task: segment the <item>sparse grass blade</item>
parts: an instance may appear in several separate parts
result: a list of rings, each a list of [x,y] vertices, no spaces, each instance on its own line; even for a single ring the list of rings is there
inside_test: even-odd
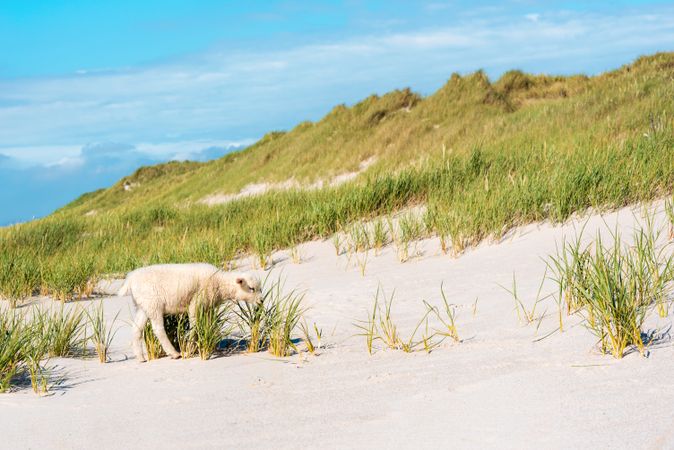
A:
[[[268,351],[273,355],[279,357],[289,356],[293,350],[296,350],[293,340],[293,334],[304,311],[301,304],[304,296],[293,291],[286,294],[281,293],[280,283],[277,283],[277,288],[275,292],[272,296],[272,306],[269,311],[268,319]]]
[[[442,311],[425,301],[424,302],[427,308],[427,314],[433,312],[435,316],[444,327],[440,330],[436,330],[436,333],[444,337],[448,337],[456,342],[460,342],[460,339],[456,323],[456,310],[455,306],[449,303],[443,288],[443,283],[441,283],[440,292],[441,290],[441,296],[443,303],[443,307]],[[477,302],[473,305],[475,306]]]
[[[302,320],[299,325],[300,330],[302,334],[302,340],[304,343],[308,352],[314,354],[317,348],[313,341],[311,336],[311,332],[305,320]],[[318,336],[319,342],[318,346],[320,347],[320,336]],[[316,328],[315,323],[313,328]]]
[[[400,349],[402,344],[396,325],[393,320],[391,314],[391,310],[395,293],[395,289],[387,301],[385,295],[382,291],[382,295],[384,296],[383,309],[379,308],[377,312],[377,316],[378,320],[377,327],[379,334],[378,336],[382,343],[391,349]],[[378,300],[375,304],[379,305]],[[379,289],[376,294],[379,294]]]
[[[109,350],[112,342],[119,328],[114,328],[119,315],[119,311],[114,317],[109,326],[105,317],[104,310],[103,301],[99,301],[96,306],[91,307],[85,311],[88,321],[88,325],[90,334],[89,339],[92,344],[97,355],[100,363],[106,363],[109,358]]]
[[[372,244],[375,250],[375,253],[378,254],[382,248],[389,244],[390,240],[384,221],[380,218],[373,222],[372,229]]]
[[[267,335],[265,331],[267,312],[264,302],[253,305],[246,303],[237,304],[237,308],[234,312],[238,319],[239,326],[242,332],[246,335],[247,339],[246,352],[253,353],[260,351],[266,344]]]
[[[73,356],[84,347],[83,337],[85,322],[85,313],[80,307],[72,308],[67,312],[62,304],[60,307],[45,317],[45,322],[44,332],[47,337],[48,347],[48,354],[52,357],[62,357]]]
[[[373,355],[373,343],[378,337],[378,331],[376,318],[379,310],[379,288],[378,288],[374,301],[371,314],[370,312],[365,320],[356,322],[355,327],[362,331],[356,335],[359,335],[365,337],[367,351],[369,355]]]
[[[672,241],[674,240],[674,197],[665,202],[665,213],[668,219],[669,223],[669,240]]]
[[[191,325],[196,346],[199,355],[202,360],[208,360],[217,349],[223,338],[230,334],[231,328],[228,323],[229,313],[229,305],[225,304],[218,308],[200,303],[196,310],[196,323]]]

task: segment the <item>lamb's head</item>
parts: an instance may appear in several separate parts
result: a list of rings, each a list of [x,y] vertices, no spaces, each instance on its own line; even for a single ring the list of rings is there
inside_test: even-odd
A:
[[[258,278],[250,274],[239,274],[235,277],[236,287],[233,300],[238,301],[242,301],[250,303],[258,303],[262,300],[261,289],[261,283]]]

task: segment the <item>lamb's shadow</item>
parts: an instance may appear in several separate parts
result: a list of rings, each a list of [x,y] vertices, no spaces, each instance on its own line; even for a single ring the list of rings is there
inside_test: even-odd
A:
[[[211,359],[215,359],[232,356],[248,353],[249,340],[242,337],[232,337],[230,338],[225,338],[219,342],[216,352],[211,357]],[[302,342],[302,339],[296,338],[291,340],[292,344],[296,346],[298,344]],[[262,352],[266,351],[266,347],[261,347],[258,352]]]
[[[213,357],[218,357],[231,356],[236,354],[245,353],[248,346],[248,340],[241,338],[234,337],[230,338],[229,337],[220,341],[217,347],[217,350]]]

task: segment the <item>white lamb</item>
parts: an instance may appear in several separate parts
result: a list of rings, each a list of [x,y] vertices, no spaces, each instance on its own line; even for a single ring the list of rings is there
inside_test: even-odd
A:
[[[209,264],[174,264],[154,265],[134,270],[128,274],[123,285],[118,292],[118,296],[131,295],[136,308],[136,313],[134,321],[133,350],[140,363],[145,361],[142,348],[142,333],[149,317],[152,328],[166,354],[175,359],[180,356],[168,338],[164,328],[164,315],[188,312],[191,325],[194,323],[197,305],[201,303],[217,305],[225,301],[242,301],[252,303],[260,301],[261,286],[259,279],[248,274],[232,272],[224,272]]]

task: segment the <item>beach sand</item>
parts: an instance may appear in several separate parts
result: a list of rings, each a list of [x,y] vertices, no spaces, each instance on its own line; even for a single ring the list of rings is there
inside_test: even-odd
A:
[[[571,220],[565,225],[537,224],[519,228],[497,243],[485,243],[456,258],[441,254],[437,238],[419,242],[420,256],[401,264],[392,245],[377,256],[371,253],[364,278],[344,255],[337,257],[331,241],[302,244],[303,263],[294,265],[285,252],[276,253],[274,271],[286,279],[286,287],[306,291],[307,322],[323,328],[323,348],[315,355],[304,354],[278,359],[265,352],[217,357],[208,361],[162,359],[141,364],[134,360],[130,345],[130,297],[103,298],[109,319],[119,312],[120,328],[114,340],[110,362],[102,365],[95,359],[53,359],[48,364],[64,381],[43,398],[26,389],[0,395],[0,448],[66,448],[89,449],[136,448],[514,448],[674,448],[674,348],[667,337],[650,347],[647,359],[634,352],[620,360],[598,353],[595,336],[583,326],[581,316],[564,317],[565,332],[552,332],[558,327],[557,304],[551,297],[538,304],[537,312],[546,313],[539,324],[522,325],[517,318],[512,297],[500,285],[510,287],[515,272],[519,294],[528,306],[532,305],[545,270],[545,258],[585,223],[585,237],[616,227],[628,238],[635,226],[638,210],[626,208],[616,212]],[[371,357],[353,322],[365,318],[379,286],[389,295],[395,288],[392,315],[405,339],[425,312],[422,299],[439,306],[441,282],[450,302],[457,305],[457,324],[462,343],[445,342],[430,354],[378,349]],[[667,331],[673,316],[662,319],[652,313],[646,328]],[[541,291],[546,295],[556,288],[548,280]],[[662,202],[657,203],[658,223],[663,224]]]

